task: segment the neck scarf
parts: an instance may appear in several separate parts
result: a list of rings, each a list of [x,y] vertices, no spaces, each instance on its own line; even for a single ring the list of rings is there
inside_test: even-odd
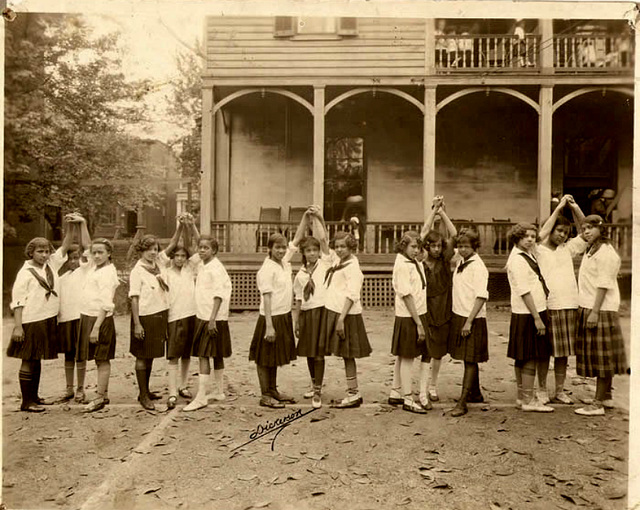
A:
[[[548,297],[550,291],[547,286],[538,264],[534,257],[524,252],[519,253],[527,262],[531,268],[538,277],[542,285],[546,297]]]
[[[420,265],[417,260],[413,259],[409,257],[404,253],[401,254],[406,258],[406,262],[414,265],[420,277],[422,286],[421,288],[424,289],[426,288],[426,282],[425,277],[423,273],[420,268]]]
[[[347,261],[339,264],[328,269],[324,279],[324,283],[328,289],[331,284],[334,273],[343,269],[350,264],[350,260]]]
[[[459,265],[456,272],[458,273],[462,273],[466,267],[474,261],[473,259],[470,259],[465,261]]]
[[[315,283],[312,277],[314,272],[318,266],[317,260],[315,264],[310,270],[305,267],[304,266],[303,271],[309,275],[309,279],[305,286],[303,290],[303,296],[305,301],[308,301],[315,292]]]
[[[40,286],[44,288],[46,292],[45,297],[48,302],[51,295],[58,297],[58,295],[54,289],[54,277],[53,272],[49,266],[45,264],[44,268],[46,277],[46,280],[39,275],[35,268],[30,268],[28,269],[36,279],[40,285]]]
[[[163,291],[167,292],[169,291],[169,287],[162,277],[159,267],[155,265],[151,268],[144,264],[142,264],[142,267],[151,274],[155,276],[159,283],[160,287]]]

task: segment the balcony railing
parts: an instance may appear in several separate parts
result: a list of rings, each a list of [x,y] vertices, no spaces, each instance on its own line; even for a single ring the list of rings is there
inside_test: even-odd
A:
[[[586,72],[620,70],[631,70],[634,64],[633,58],[634,52],[632,38],[627,36],[614,35],[592,36],[556,35],[553,40],[554,52],[554,66],[557,71],[580,72]]]
[[[298,224],[286,222],[272,223],[241,221],[220,221],[212,223],[212,235],[218,240],[220,252],[237,254],[266,253],[269,235],[280,232],[292,241]],[[365,227],[358,252],[366,254],[390,254],[394,252],[395,242],[399,240],[404,232],[411,230],[419,232],[422,227],[421,223],[379,222],[368,222]],[[475,222],[463,220],[453,221],[457,228],[468,227],[475,229],[480,236],[481,246],[478,252],[483,255],[508,256],[510,249],[507,239],[508,231],[514,223],[506,222]],[[607,224],[604,229],[623,260],[630,260],[631,256],[632,229],[631,224]],[[339,231],[346,231],[351,228],[348,224],[340,222],[326,222],[331,239]]]
[[[511,35],[438,35],[435,44],[436,49],[435,62],[436,67],[439,72],[449,72],[483,70],[522,70],[526,68],[535,69],[539,68],[539,59],[540,37],[536,35],[526,35],[524,39]]]

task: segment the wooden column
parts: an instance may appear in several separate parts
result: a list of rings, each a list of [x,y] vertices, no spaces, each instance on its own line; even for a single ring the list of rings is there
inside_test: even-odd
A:
[[[423,201],[424,219],[426,219],[430,211],[432,200],[435,194],[436,150],[436,86],[425,86],[424,95],[424,101],[423,148]]]
[[[435,74],[435,19],[430,18],[425,20],[425,75],[431,75]]]
[[[213,109],[215,105],[213,95],[213,87],[205,87],[202,91],[202,131],[201,164],[200,207],[200,232],[204,235],[211,235],[211,222],[213,218],[213,201],[215,170],[215,126]]]
[[[540,64],[543,74],[552,74],[554,71],[554,66],[553,62],[554,58],[553,29],[553,19],[538,19],[539,26],[540,44],[539,50],[540,52]]]
[[[537,209],[537,220],[540,225],[550,216],[550,208],[552,175],[552,131],[553,109],[553,86],[542,85],[540,91],[539,96],[540,112],[539,116],[538,145],[537,200],[538,204]]]
[[[325,152],[325,90],[324,86],[314,86],[314,120],[313,161],[313,203],[319,206],[323,211],[324,203],[324,174]]]

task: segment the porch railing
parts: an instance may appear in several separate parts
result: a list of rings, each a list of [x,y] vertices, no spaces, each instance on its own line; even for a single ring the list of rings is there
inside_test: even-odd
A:
[[[557,35],[553,37],[554,55],[554,66],[557,71],[587,71],[592,72],[600,69],[610,71],[616,69],[622,70],[633,69],[634,61],[634,51],[632,38],[628,36],[614,35],[581,36],[575,35]]]
[[[282,233],[289,240],[293,240],[297,227],[296,223],[283,222],[273,223],[242,221],[212,221],[212,234],[218,241],[220,251],[226,253],[246,254],[251,253],[266,253],[269,236],[274,233]],[[421,231],[422,223],[406,222],[368,222],[361,236],[359,252],[366,254],[392,254],[396,243],[407,230]],[[465,227],[474,229],[479,233],[481,245],[479,253],[483,255],[508,256],[510,249],[507,238],[508,232],[514,222],[489,222],[453,221],[458,229]],[[607,224],[604,229],[611,240],[622,259],[629,260],[631,256],[632,228],[631,224]],[[350,225],[340,222],[326,222],[331,239],[339,231],[349,231]]]
[[[484,69],[491,70],[501,69],[506,71],[516,69],[530,68],[534,69],[539,67],[540,36],[531,34],[522,39],[512,35],[437,35],[435,44],[436,50],[435,65],[439,72],[450,72],[480,70]]]

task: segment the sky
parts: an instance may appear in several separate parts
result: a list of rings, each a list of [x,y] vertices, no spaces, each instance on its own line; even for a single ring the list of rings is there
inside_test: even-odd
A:
[[[172,80],[177,74],[175,58],[179,52],[191,51],[187,46],[194,47],[197,39],[202,40],[204,17],[177,12],[168,17],[166,13],[158,13],[151,15],[84,15],[96,35],[114,31],[120,32],[122,45],[124,50],[123,67],[125,74],[133,79],[150,79],[157,89],[147,98],[148,112],[152,122],[146,126],[145,132],[136,132],[137,136],[158,139],[165,142],[183,133],[180,129],[166,121],[167,117],[165,110],[167,103],[166,97],[170,94]]]

